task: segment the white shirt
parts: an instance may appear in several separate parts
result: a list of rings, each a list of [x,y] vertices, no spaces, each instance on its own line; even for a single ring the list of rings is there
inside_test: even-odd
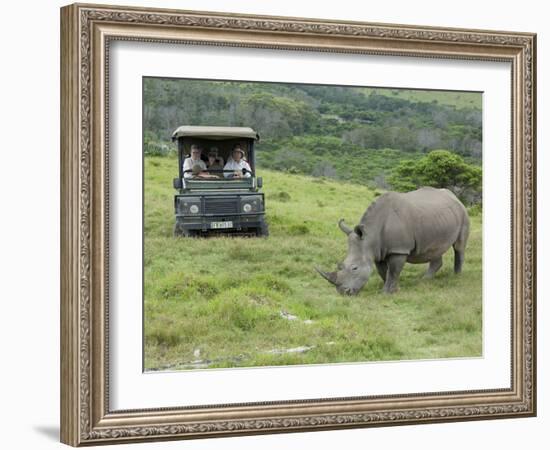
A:
[[[224,167],[224,170],[229,170],[242,172],[243,168],[247,170],[243,176],[247,178],[251,176],[251,172],[250,174],[251,169],[248,163],[243,159],[242,159],[238,162],[237,162],[231,158],[228,161]],[[234,174],[230,173],[224,173],[225,178],[226,177],[230,177]]]
[[[206,170],[207,168],[205,162],[201,160],[203,159],[193,160],[191,157],[187,157],[189,158],[186,158],[183,165],[184,177],[185,178],[190,178],[194,175],[191,171],[189,172],[185,172],[186,170],[192,170],[193,166],[197,164],[199,164],[201,168],[201,169]]]

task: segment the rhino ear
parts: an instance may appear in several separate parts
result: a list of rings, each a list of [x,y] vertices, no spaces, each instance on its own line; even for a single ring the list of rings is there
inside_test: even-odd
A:
[[[366,236],[365,227],[363,224],[358,224],[360,225],[355,226],[354,231],[358,236],[361,240],[362,239]]]

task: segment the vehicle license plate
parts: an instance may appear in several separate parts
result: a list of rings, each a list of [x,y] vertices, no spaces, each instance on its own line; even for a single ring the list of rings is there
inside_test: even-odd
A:
[[[231,221],[226,221],[224,222],[211,222],[211,228],[214,229],[221,229],[232,228],[233,226],[233,222]]]

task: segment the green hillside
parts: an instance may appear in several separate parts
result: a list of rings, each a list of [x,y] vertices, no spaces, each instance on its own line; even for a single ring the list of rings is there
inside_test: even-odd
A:
[[[412,102],[435,103],[435,104],[452,106],[460,109],[469,108],[482,110],[482,96],[477,92],[445,91],[410,89],[396,89],[374,88],[365,88],[364,91],[368,96],[372,94],[390,96],[388,97],[403,99]]]
[[[463,273],[457,277],[452,272],[452,250],[445,255],[443,267],[434,280],[421,279],[426,265],[406,265],[401,277],[401,291],[390,296],[381,293],[382,281],[376,274],[356,297],[343,297],[314,271],[315,264],[330,270],[346,255],[346,237],[337,227],[337,220],[344,217],[350,225],[356,223],[377,194],[367,186],[266,170],[262,170],[270,235],[268,239],[219,237],[204,239],[173,238],[172,231],[174,223],[172,177],[176,174],[177,160],[171,157],[146,157],[144,165],[144,300],[145,370],[151,370],[325,363],[481,356],[482,346],[481,255],[481,216],[472,217],[472,229]]]
[[[145,77],[143,86],[144,152],[150,156],[166,155],[175,149],[170,140],[172,132],[181,125],[248,126],[259,132],[261,138],[256,147],[259,167],[339,180],[385,189],[392,188],[388,180],[391,170],[402,160],[415,160],[434,150],[444,149],[461,156],[469,163],[481,167],[482,157],[482,97],[480,93],[449,91],[437,91],[282,83],[222,81],[185,79],[166,79]]]

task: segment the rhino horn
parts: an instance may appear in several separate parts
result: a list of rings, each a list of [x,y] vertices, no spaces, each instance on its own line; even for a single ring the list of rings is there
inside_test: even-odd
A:
[[[340,219],[338,223],[339,228],[347,235],[349,235],[353,230],[347,226],[344,222],[344,219]]]
[[[323,271],[317,267],[315,267],[315,270],[324,278],[331,283],[335,285],[336,285],[337,273],[335,272],[327,272]]]

